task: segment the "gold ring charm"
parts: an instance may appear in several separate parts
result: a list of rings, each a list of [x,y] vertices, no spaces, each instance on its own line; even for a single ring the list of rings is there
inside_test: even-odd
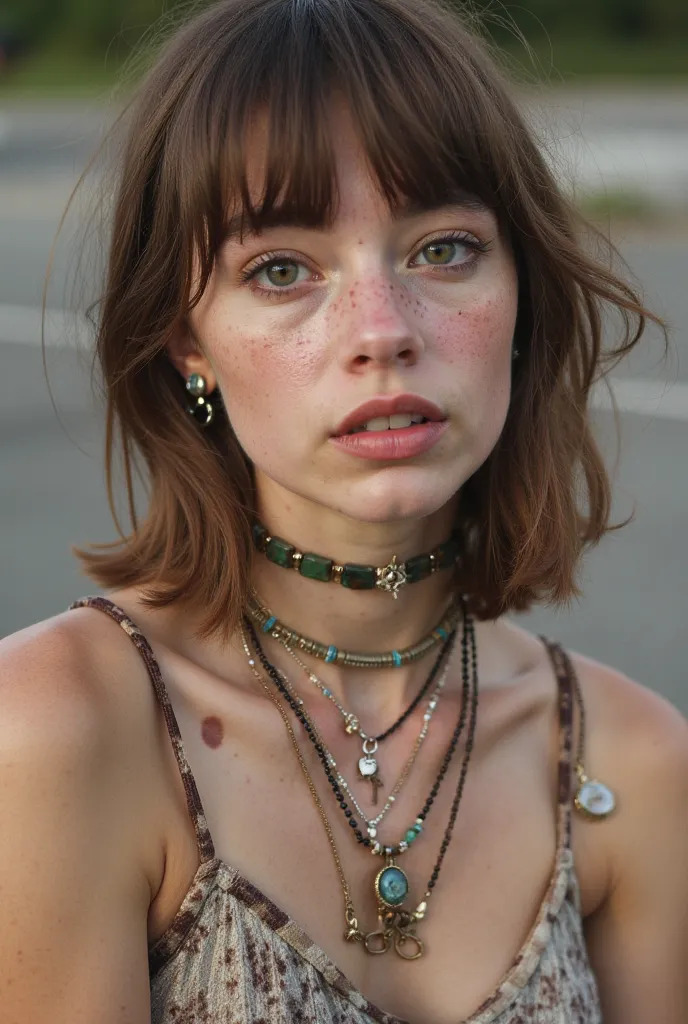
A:
[[[422,957],[424,952],[424,942],[411,932],[406,932],[399,928],[395,929],[394,945],[395,951],[402,959],[410,961],[418,959]],[[404,945],[407,943],[412,943],[412,949],[408,952],[404,952]]]
[[[371,955],[384,955],[390,950],[391,931],[384,929],[366,934],[364,940],[365,950]],[[382,944],[376,948],[373,944],[377,939]]]

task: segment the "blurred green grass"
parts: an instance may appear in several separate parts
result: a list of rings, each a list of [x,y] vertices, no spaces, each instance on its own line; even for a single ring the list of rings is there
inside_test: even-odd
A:
[[[552,84],[575,84],[578,80],[647,79],[688,81],[688,37],[657,39],[613,39],[599,35],[588,34],[580,37],[570,36],[552,39],[538,38],[529,41],[530,54],[514,41],[503,48],[507,63],[517,71],[522,70],[526,79],[535,73],[536,77]]]
[[[38,51],[20,61],[13,67],[4,71],[0,77],[0,96],[60,96],[93,95],[109,89],[116,85],[122,73],[123,63],[102,55],[90,55],[65,49],[54,49],[47,51]]]
[[[529,82],[537,81],[555,85],[607,80],[688,80],[688,40],[684,38],[646,40],[617,40],[589,34],[583,37],[537,38],[529,41],[529,52],[514,38],[499,49],[518,80]],[[139,69],[147,64],[147,54],[139,52],[134,61],[128,60],[113,48],[107,54],[91,53],[54,44],[51,48],[31,52],[14,66],[0,73],[0,96],[28,95],[45,96],[92,95],[107,91],[124,80],[134,85]]]

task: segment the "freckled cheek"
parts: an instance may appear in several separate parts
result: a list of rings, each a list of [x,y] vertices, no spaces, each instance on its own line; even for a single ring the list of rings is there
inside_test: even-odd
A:
[[[443,359],[452,364],[468,363],[489,372],[493,372],[501,366],[509,367],[516,317],[516,303],[510,295],[492,297],[478,302],[467,303],[459,310],[433,310],[427,314],[423,327],[433,338],[438,351]]]
[[[230,326],[226,318],[217,318],[205,333],[206,346],[210,360],[218,376],[220,385],[231,419],[237,429],[254,431],[260,422],[275,429],[277,422],[286,418],[293,420],[296,399],[305,391],[312,387],[317,377],[319,362],[316,339],[302,332],[286,333],[278,328],[237,325]]]

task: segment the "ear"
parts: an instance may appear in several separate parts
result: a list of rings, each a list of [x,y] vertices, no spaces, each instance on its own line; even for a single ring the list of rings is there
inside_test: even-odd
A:
[[[167,353],[170,360],[186,381],[191,374],[198,373],[206,380],[208,394],[212,393],[217,387],[217,377],[207,357],[203,352],[197,338],[194,335],[188,323],[185,323],[167,344]]]

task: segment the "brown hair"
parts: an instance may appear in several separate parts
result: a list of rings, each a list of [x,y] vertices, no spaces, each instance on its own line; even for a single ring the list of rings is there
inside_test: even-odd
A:
[[[520,352],[506,425],[494,451],[463,488],[460,514],[466,549],[463,581],[484,618],[526,608],[543,597],[560,603],[576,593],[575,572],[581,553],[610,529],[610,483],[587,419],[589,393],[604,365],[628,351],[641,335],[647,314],[632,289],[582,249],[578,216],[560,188],[519,113],[498,68],[477,36],[453,13],[431,0],[221,0],[180,29],[165,47],[124,117],[127,133],[116,195],[106,283],[100,305],[97,351],[107,393],[107,473],[110,504],[114,512],[113,462],[119,440],[133,528],[116,543],[78,552],[89,575],[105,588],[139,585],[155,607],[183,600],[202,610],[203,632],[234,628],[248,589],[254,497],[251,468],[223,414],[204,432],[185,411],[183,382],[166,355],[166,345],[205,290],[231,215],[256,229],[278,206],[313,226],[328,223],[336,212],[336,184],[328,126],[328,105],[334,91],[346,99],[380,189],[391,206],[403,199],[441,206],[460,190],[476,195],[495,212],[514,249],[519,273],[519,308],[515,342]],[[263,195],[252,203],[246,172],[246,129],[258,108],[270,119]],[[133,469],[137,453],[143,457],[149,486],[149,510],[140,523],[134,510]],[[621,312],[622,337],[615,351],[602,355],[602,314],[606,304]]]

